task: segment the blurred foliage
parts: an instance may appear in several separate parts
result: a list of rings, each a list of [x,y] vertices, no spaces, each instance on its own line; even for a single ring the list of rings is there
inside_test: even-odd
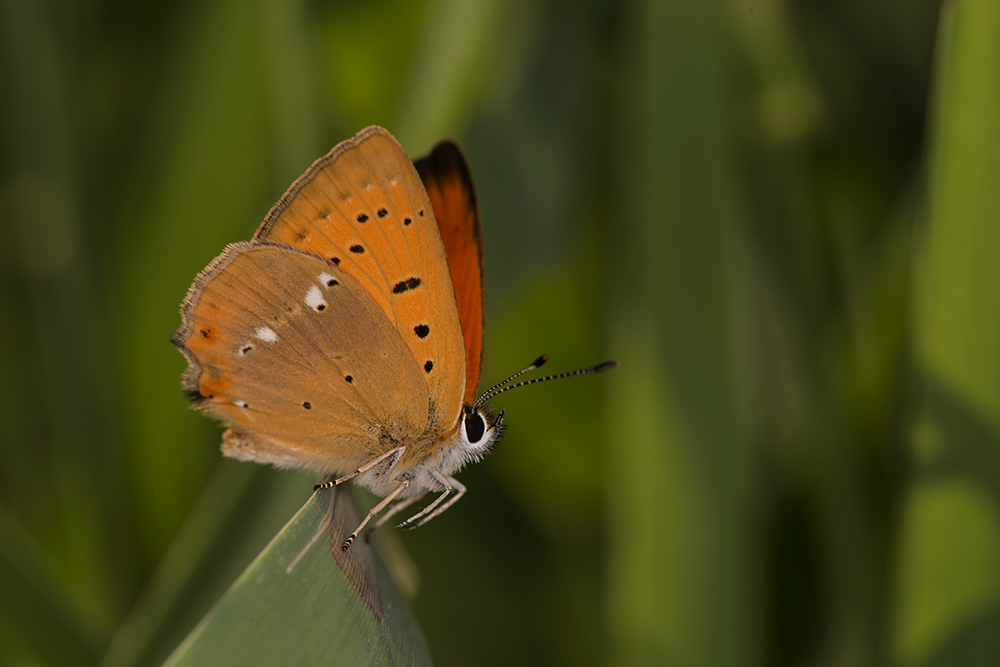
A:
[[[165,659],[308,496],[312,477],[220,460],[218,427],[187,409],[177,381],[185,362],[167,342],[188,284],[227,242],[248,238],[269,207],[312,160],[368,124],[384,124],[417,156],[444,135],[460,139],[472,163],[482,200],[487,270],[487,344],[483,382],[498,380],[545,351],[556,371],[615,357],[623,365],[611,374],[528,388],[497,398],[511,428],[491,459],[460,474],[470,493],[453,510],[420,530],[389,538],[388,565],[415,563],[421,584],[411,604],[437,665],[994,665],[1000,658],[1000,319],[1000,5],[989,0],[754,0],[587,0],[153,1],[0,0],[0,621],[0,665],[155,665]]]

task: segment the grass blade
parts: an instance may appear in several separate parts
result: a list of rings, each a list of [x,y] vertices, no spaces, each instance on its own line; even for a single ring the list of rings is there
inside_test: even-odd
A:
[[[898,665],[995,664],[1000,613],[1000,443],[1000,311],[996,297],[1000,287],[1000,227],[996,226],[1000,197],[997,181],[1000,155],[1000,6],[993,2],[971,0],[946,4],[940,28],[931,135],[931,159],[929,173],[929,223],[920,274],[917,362],[923,381],[923,395],[913,434],[916,474],[903,511],[893,648]]]
[[[430,665],[430,659],[419,630],[380,558],[360,539],[345,556],[339,548],[356,519],[348,493],[339,492],[334,498],[335,509],[330,529],[331,491],[320,491],[311,498],[240,577],[214,609],[166,662],[171,666],[238,664],[244,667],[275,664]]]

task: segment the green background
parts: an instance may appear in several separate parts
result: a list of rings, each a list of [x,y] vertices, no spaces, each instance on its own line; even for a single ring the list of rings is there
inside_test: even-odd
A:
[[[507,411],[508,434],[489,460],[462,473],[467,498],[423,529],[387,537],[388,553],[437,665],[996,665],[1000,657],[1000,4],[992,0],[629,0],[372,0],[362,3],[308,0],[0,1],[0,665],[159,665],[308,496],[313,477],[221,460],[219,427],[187,408],[178,383],[185,362],[169,342],[187,286],[226,243],[248,238],[271,204],[314,159],[370,123],[384,125],[417,157],[446,135],[465,146],[480,190],[486,248],[487,323],[484,383],[491,383],[547,352],[553,372],[617,358],[617,371],[507,393],[493,402]]]

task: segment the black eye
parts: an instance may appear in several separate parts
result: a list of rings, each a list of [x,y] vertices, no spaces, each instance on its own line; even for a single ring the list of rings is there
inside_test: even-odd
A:
[[[485,432],[485,423],[482,417],[477,413],[473,413],[465,416],[465,424],[466,434],[470,443],[476,443],[480,441]]]

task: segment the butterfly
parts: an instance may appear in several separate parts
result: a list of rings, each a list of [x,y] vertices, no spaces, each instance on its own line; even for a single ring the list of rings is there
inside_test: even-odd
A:
[[[484,323],[483,247],[479,207],[472,174],[461,148],[446,140],[414,164],[387,130],[373,126],[337,146],[299,178],[269,212],[251,241],[231,244],[198,275],[181,307],[182,325],[172,338],[189,363],[182,382],[195,407],[226,424],[222,453],[235,459],[317,470],[330,480],[316,488],[336,486],[352,479],[382,498],[343,544],[345,551],[371,520],[395,501],[371,530],[433,491],[439,495],[399,526],[419,527],[452,506],[467,490],[453,474],[488,453],[501,435],[504,413],[492,418],[485,401],[511,388],[555,378],[608,370],[615,362],[515,384],[509,382],[546,362],[544,356],[476,398],[482,367]]]

